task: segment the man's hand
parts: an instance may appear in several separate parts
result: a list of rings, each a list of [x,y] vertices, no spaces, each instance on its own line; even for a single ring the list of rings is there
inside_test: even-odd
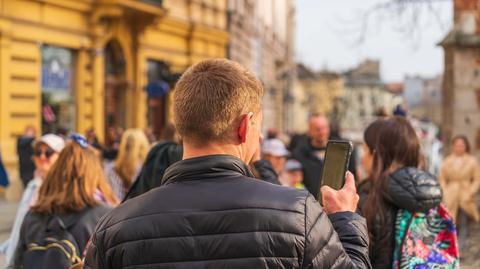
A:
[[[347,171],[346,177],[345,184],[343,188],[337,191],[328,186],[323,186],[321,189],[323,206],[324,210],[327,214],[331,214],[339,212],[344,212],[346,211],[355,212],[356,210],[359,199],[359,196],[356,191],[355,182],[353,174]]]

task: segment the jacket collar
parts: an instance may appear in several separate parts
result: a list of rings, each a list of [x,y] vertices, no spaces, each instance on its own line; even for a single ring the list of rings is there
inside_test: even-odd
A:
[[[229,155],[207,155],[209,156],[204,156],[192,158],[180,161],[172,165],[168,168],[166,170],[162,180],[162,185],[166,185],[175,182],[193,180],[198,180],[212,178],[222,178],[226,177],[239,176],[241,175],[249,177],[254,177],[248,166],[243,161],[236,157]]]

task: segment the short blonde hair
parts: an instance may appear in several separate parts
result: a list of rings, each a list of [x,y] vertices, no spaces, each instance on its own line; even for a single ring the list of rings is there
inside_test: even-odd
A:
[[[249,70],[237,63],[226,59],[208,59],[192,66],[182,75],[175,88],[173,105],[174,111],[174,119],[178,132],[182,138],[192,144],[197,145],[212,141],[221,142],[231,141],[234,136],[235,128],[242,114],[250,112],[256,113],[260,111],[263,94],[263,87],[261,83]]]

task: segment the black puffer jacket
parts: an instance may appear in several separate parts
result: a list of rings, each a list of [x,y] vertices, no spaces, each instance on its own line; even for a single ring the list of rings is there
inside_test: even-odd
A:
[[[371,246],[370,257],[374,269],[392,268],[394,244],[396,216],[398,209],[403,209],[413,212],[424,212],[439,205],[442,199],[442,191],[438,181],[434,176],[424,171],[410,167],[406,167],[398,170],[390,175],[382,191],[382,195],[385,203],[384,217],[385,215],[385,223],[376,222],[373,227],[369,227],[369,231],[373,237],[373,242],[371,242]],[[360,211],[364,211],[365,203],[370,187],[370,182],[366,181],[361,184],[358,189],[360,196]]]
[[[162,186],[140,196],[127,201],[114,210],[102,220],[94,235],[86,257],[86,268],[118,269],[123,268],[337,268],[371,268],[368,257],[368,239],[364,219],[354,213],[344,212],[327,216],[319,205],[307,191],[288,188],[264,182],[253,178],[248,168],[240,159],[226,155],[213,155],[180,161],[171,166],[165,173]]]

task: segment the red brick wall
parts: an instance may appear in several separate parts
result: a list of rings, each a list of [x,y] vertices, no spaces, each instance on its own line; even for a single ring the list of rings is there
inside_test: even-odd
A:
[[[478,0],[455,0],[454,3],[454,20],[456,23],[459,17],[460,19],[460,15],[462,12],[469,11],[476,11],[476,32],[480,34],[480,1]]]
[[[463,11],[474,10],[478,9],[478,0],[455,0],[454,3],[454,8],[455,12],[459,12]]]

